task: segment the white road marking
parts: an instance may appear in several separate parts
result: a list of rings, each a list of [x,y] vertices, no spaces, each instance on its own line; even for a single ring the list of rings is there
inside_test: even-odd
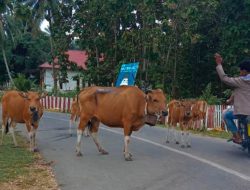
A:
[[[176,149],[169,147],[170,146],[160,144],[150,140],[135,136],[132,135],[131,137],[138,140],[148,143],[149,143],[158,147],[180,154],[193,159],[197,160],[201,162],[209,165],[213,167],[228,173],[236,176],[244,180],[249,181],[250,181],[250,176],[244,174],[229,168],[213,162],[208,160],[191,154],[186,152],[180,151]],[[123,135],[123,133],[104,127],[99,127],[102,129],[116,134]],[[63,121],[67,121],[69,120],[58,118],[45,116],[44,118],[59,120]]]

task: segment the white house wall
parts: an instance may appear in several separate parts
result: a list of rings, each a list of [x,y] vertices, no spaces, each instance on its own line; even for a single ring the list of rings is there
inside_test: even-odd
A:
[[[63,83],[63,84],[62,86],[64,91],[67,90],[75,90],[77,86],[77,81],[73,80],[73,76],[74,77],[79,74],[75,71],[68,71],[67,74],[68,83]]]
[[[44,83],[46,91],[52,91],[54,85],[53,80],[52,73],[52,69],[46,69],[44,73]]]
[[[68,71],[68,75],[67,80],[68,78],[68,83],[63,83],[62,88],[63,89],[59,89],[64,91],[71,90],[75,90],[77,85],[77,83],[74,79],[73,81],[73,77],[77,75],[78,73],[75,71]],[[52,91],[53,87],[54,87],[54,83],[52,75],[52,69],[45,69],[44,78],[44,82],[46,90],[47,91]],[[58,81],[57,87],[58,85],[58,89],[60,88],[59,83]]]

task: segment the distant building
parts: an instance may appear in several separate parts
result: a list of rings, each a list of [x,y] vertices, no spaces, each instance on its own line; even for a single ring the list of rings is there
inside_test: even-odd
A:
[[[47,62],[46,62],[39,66],[39,67],[41,71],[40,83],[43,88],[47,91],[51,91],[54,87],[54,83],[52,69],[52,65]],[[76,78],[81,73],[78,71],[74,71],[69,68],[67,72],[67,78],[66,82],[60,84],[58,79],[58,83],[57,85],[59,90],[66,91],[75,90],[77,86],[82,87],[82,80]],[[69,55],[68,59],[70,60],[68,61],[75,63],[79,69],[80,70],[87,70],[86,63],[88,59],[88,55],[86,51],[74,50],[69,50],[65,53]],[[57,59],[54,60],[55,64],[55,69],[60,69],[60,67],[57,63]]]

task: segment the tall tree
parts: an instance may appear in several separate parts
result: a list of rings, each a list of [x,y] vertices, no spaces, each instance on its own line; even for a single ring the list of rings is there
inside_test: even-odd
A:
[[[11,32],[8,26],[8,21],[7,17],[12,14],[11,12],[13,8],[11,1],[7,0],[5,0],[1,2],[0,7],[0,44],[3,58],[10,82],[14,85],[14,81],[13,81],[9,67],[7,60],[5,48],[6,41],[9,36],[6,34],[9,34]]]

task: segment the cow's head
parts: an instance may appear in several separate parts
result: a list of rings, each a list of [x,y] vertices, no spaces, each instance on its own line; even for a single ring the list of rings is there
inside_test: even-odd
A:
[[[188,101],[184,101],[180,103],[181,109],[182,107],[183,115],[185,118],[191,118],[192,116],[192,106],[193,106],[192,102]]]
[[[160,116],[162,115],[165,116],[167,115],[166,103],[166,99],[165,95],[161,89],[157,89],[155,90],[148,90],[146,93],[147,108],[147,112],[150,114],[152,114]]]
[[[28,111],[31,113],[37,113],[40,107],[41,107],[40,100],[40,99],[44,98],[47,94],[48,93],[43,93],[41,94],[37,92],[34,92],[30,91],[28,92],[19,92],[19,95],[25,99],[28,105]]]

